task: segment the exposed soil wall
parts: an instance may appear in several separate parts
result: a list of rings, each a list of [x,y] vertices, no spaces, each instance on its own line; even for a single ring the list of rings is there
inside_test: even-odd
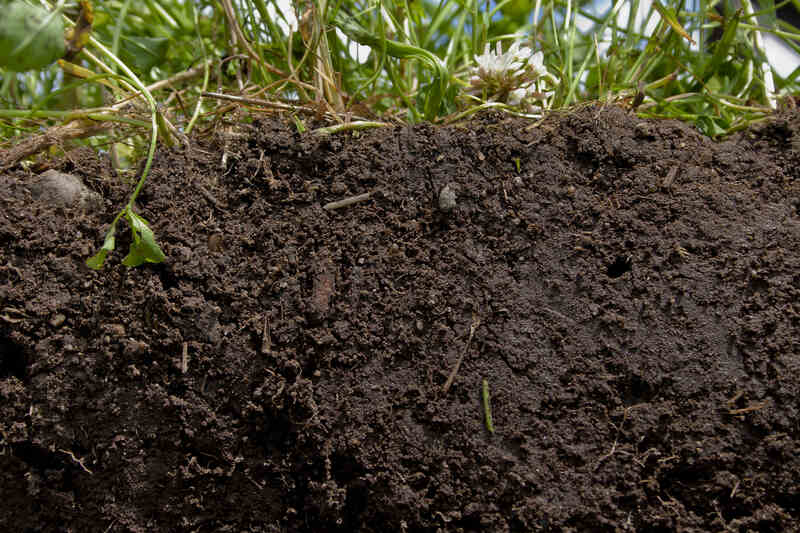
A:
[[[678,122],[651,122],[611,106],[551,117],[539,126],[495,116],[461,127],[401,127],[321,138],[297,134],[289,123],[267,117],[234,133],[194,142],[191,149],[161,150],[138,206],[168,257],[165,263],[128,270],[117,252],[100,273],[84,266],[132,188],[92,155],[78,151],[53,166],[81,177],[102,199],[102,208],[83,213],[34,199],[28,185],[33,174],[19,169],[0,178],[0,530],[12,532],[627,531],[800,531],[800,151],[799,116],[785,112],[769,124],[717,144]],[[370,191],[369,199],[330,211],[325,204]],[[494,433],[487,431],[482,383],[487,381]],[[126,251],[127,229],[120,227],[118,250]]]

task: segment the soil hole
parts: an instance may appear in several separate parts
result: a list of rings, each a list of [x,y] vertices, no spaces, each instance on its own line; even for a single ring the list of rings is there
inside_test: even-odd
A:
[[[0,336],[0,378],[4,378],[13,376],[19,379],[20,381],[24,381],[26,372],[26,357],[21,347],[7,338]]]
[[[618,256],[607,268],[607,273],[608,277],[613,278],[618,278],[627,272],[631,271],[631,262],[629,258],[624,256]]]
[[[20,443],[12,443],[11,448],[15,457],[23,461],[31,467],[42,470],[53,469],[53,470],[63,468],[63,464],[55,454],[40,446],[29,442],[24,442]]]

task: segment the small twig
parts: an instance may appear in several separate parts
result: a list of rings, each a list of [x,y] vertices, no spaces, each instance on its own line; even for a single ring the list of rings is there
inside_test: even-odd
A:
[[[443,387],[443,393],[447,393],[452,385],[470,345],[476,330],[480,324],[480,318],[475,314],[473,314],[473,321],[470,327],[470,331],[468,340],[463,350]]]
[[[744,408],[738,409],[730,409],[728,414],[733,416],[742,415],[751,412],[757,411],[762,409],[767,406],[768,402],[764,401],[749,406]]]
[[[79,459],[75,456],[73,452],[67,450],[61,449],[58,450],[70,456],[74,462],[75,462],[85,471],[90,474],[94,473],[86,467],[83,463],[83,459]]]
[[[358,195],[349,197],[338,201],[330,202],[324,205],[323,209],[330,211],[351,205],[357,203],[368,200],[372,195],[375,191],[369,192]]]
[[[350,122],[343,124],[319,128],[310,132],[314,135],[320,136],[343,132],[344,131],[352,131],[384,127],[390,125],[386,123],[373,121],[358,121],[354,122]]]
[[[483,378],[482,387],[482,391],[483,405],[485,417],[486,428],[490,433],[494,434],[495,432],[491,410],[489,389],[488,380]]]
[[[205,69],[206,63],[211,64],[211,59],[205,63],[188,70],[178,73],[171,77],[154,82],[146,87],[148,91],[153,92],[172,85],[176,83],[188,80],[199,76],[203,74]],[[133,100],[142,97],[141,91],[137,91],[131,93],[114,104],[112,107],[116,109],[124,107]]]
[[[677,175],[680,168],[679,164],[674,164],[671,166],[666,175],[662,181],[661,187],[664,189],[670,189]]]
[[[181,370],[184,375],[188,372],[188,364],[189,360],[188,349],[188,342],[184,341],[182,347]]]
[[[244,476],[260,490],[264,490],[264,486],[253,479],[250,475],[248,475]]]
[[[733,499],[740,485],[740,480],[737,479],[737,480],[730,494],[729,498],[732,499]]]
[[[32,136],[7,149],[0,149],[0,171],[4,171],[27,157],[48,149],[52,146],[67,140],[76,139],[92,136],[105,132],[113,126],[108,122],[98,123],[84,120],[70,122],[66,124],[53,126],[46,130],[43,134]]]

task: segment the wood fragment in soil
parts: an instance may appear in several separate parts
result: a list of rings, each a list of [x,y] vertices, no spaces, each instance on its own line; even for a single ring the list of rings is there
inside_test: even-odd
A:
[[[63,449],[59,449],[59,451],[71,457],[72,460],[76,463],[86,472],[91,475],[94,473],[84,465],[84,459],[78,459],[72,451],[67,450]]]
[[[733,416],[742,415],[751,412],[757,411],[762,409],[766,406],[768,402],[763,401],[756,404],[751,405],[747,407],[739,409],[730,409],[728,414]]]
[[[662,182],[662,189],[670,189],[678,172],[680,166],[676,165],[671,167],[667,174],[664,178]]]
[[[182,348],[181,369],[182,374],[186,374],[188,371],[188,364],[189,360],[188,351],[188,342],[183,342]]]
[[[341,208],[349,206],[360,202],[365,201],[371,197],[374,191],[369,192],[358,195],[349,197],[338,201],[330,202],[324,205],[323,209],[330,211]]]

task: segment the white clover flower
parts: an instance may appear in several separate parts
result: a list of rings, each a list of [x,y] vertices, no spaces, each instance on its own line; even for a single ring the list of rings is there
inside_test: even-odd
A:
[[[501,42],[496,42],[496,52],[492,52],[488,43],[485,46],[484,54],[475,57],[477,65],[475,71],[480,78],[487,78],[506,77],[524,68],[526,62],[529,55],[530,49],[526,47],[520,48],[520,42],[514,42],[506,53],[502,53]]]
[[[496,58],[496,55],[490,51],[490,45],[487,43],[485,46],[484,54],[476,56],[475,60],[477,64],[477,71],[488,73],[493,71]],[[498,45],[499,48],[499,42]]]
[[[520,88],[518,89],[512,90],[509,94],[507,103],[513,106],[518,106],[522,103],[529,98],[529,88]]]
[[[544,55],[542,51],[534,53],[531,48],[523,45],[518,41],[511,44],[507,51],[503,54],[500,42],[496,43],[494,52],[488,43],[482,54],[475,57],[476,66],[470,70],[469,92],[487,101],[503,102],[513,106],[524,107],[537,100],[545,104],[552,92],[547,91],[548,85],[555,81],[544,65]]]
[[[542,51],[538,51],[530,57],[528,64],[540,78],[544,76],[549,75],[549,73],[543,63],[544,56]]]

